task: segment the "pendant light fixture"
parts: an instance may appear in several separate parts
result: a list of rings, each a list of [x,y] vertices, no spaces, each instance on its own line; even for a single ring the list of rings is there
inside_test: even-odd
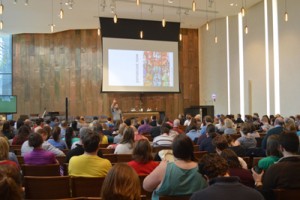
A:
[[[245,11],[244,4],[244,0],[240,0],[242,1],[242,6],[240,11],[243,17],[245,16]]]
[[[217,14],[216,7],[216,1],[214,2],[215,6],[214,4],[215,10],[215,21],[214,19],[215,23],[214,26],[215,24],[215,34],[214,41],[217,45],[218,41],[218,38],[216,32],[217,32],[216,21],[216,12]]]
[[[288,18],[287,5],[287,0],[285,0],[285,9],[284,18],[285,22],[288,22]]]
[[[181,0],[179,0],[179,6],[178,10],[179,18],[179,23],[181,26]],[[182,37],[181,28],[179,31],[179,41],[182,41]]]
[[[60,7],[59,18],[62,19],[64,18],[64,11],[62,7],[62,3],[63,5],[62,1],[63,0],[61,0],[60,5]]]
[[[4,11],[4,6],[2,2],[2,0],[1,0],[0,5],[0,15],[2,15]]]
[[[140,24],[140,39],[143,39],[144,35],[142,27],[142,24]],[[142,3],[140,6],[140,11],[141,19],[140,23],[142,23],[143,19],[142,8]]]
[[[98,7],[98,17],[100,17],[100,0],[98,0],[97,9]],[[97,30],[97,35],[100,36],[101,35],[100,22]]]
[[[140,5],[140,0],[136,0],[137,7],[138,6]]]
[[[52,0],[51,13],[51,19],[50,30],[52,34],[54,31],[54,26],[55,26],[53,22],[53,1],[55,0]]]
[[[195,12],[196,10],[196,4],[195,0],[193,0],[192,5],[192,11]]]
[[[166,22],[164,14],[164,0],[163,1],[163,16],[162,23],[162,27],[165,27],[166,26]]]
[[[208,16],[208,1],[210,0],[206,0],[206,26],[205,24],[206,28],[206,31],[210,30],[209,29]]]

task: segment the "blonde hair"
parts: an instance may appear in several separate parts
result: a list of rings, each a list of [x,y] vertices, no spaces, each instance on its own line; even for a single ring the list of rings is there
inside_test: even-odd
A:
[[[111,169],[108,173],[103,183],[101,194],[101,198],[104,200],[118,199],[119,200],[140,200],[141,198],[141,187],[139,178],[136,172],[131,167],[124,163],[116,163]]]
[[[233,128],[233,123],[231,119],[227,118],[224,120],[225,127],[228,128]]]
[[[0,160],[7,160],[9,156],[8,153],[9,155],[9,144],[6,138],[4,137],[0,137]]]

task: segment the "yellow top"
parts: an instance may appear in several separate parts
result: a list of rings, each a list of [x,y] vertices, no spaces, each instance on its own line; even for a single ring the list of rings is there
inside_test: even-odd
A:
[[[104,136],[103,134],[101,144],[108,144],[108,138],[105,134]]]
[[[101,158],[96,155],[88,155],[84,154],[79,156],[74,156],[70,159],[68,169],[70,177],[71,176],[92,177],[105,177],[112,166],[109,160]]]

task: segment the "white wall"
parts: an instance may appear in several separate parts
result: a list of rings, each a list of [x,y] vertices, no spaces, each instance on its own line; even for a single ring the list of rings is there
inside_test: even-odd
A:
[[[204,26],[199,29],[199,44],[201,51],[199,51],[200,67],[200,105],[215,105],[215,113],[218,114],[222,113],[227,115],[228,111],[227,77],[226,36],[226,19],[216,19],[218,43],[214,44],[214,25],[215,21],[210,22],[210,29],[207,33]],[[280,90],[281,114],[285,116],[300,114],[300,106],[298,106],[300,99],[300,91],[298,90],[300,69],[300,25],[298,21],[300,14],[297,10],[300,8],[300,0],[289,0],[287,3],[287,10],[289,14],[289,22],[283,21],[284,7],[284,1],[278,1],[279,44]],[[244,64],[245,114],[253,114],[253,112],[257,112],[262,115],[267,113],[266,80],[266,75],[265,36],[264,13],[264,1],[250,8],[247,12],[247,24],[249,28],[249,33],[244,36]],[[230,105],[232,114],[240,113],[239,64],[238,29],[238,16],[231,16],[229,19],[230,75]],[[268,47],[270,55],[269,59],[270,65],[270,108],[271,114],[274,114],[274,85],[273,50],[273,44],[272,5],[270,0],[268,6],[269,47]],[[217,95],[215,103],[210,99],[213,93]]]

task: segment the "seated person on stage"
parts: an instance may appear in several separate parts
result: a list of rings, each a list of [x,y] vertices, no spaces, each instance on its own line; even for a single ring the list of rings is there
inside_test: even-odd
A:
[[[133,160],[129,162],[128,161],[128,165],[132,167],[138,174],[148,174],[150,173],[158,166],[159,162],[157,162],[153,161],[152,150],[151,146],[148,140],[146,139],[142,139],[138,141],[137,141],[133,151]]]
[[[222,156],[227,162],[229,166],[229,172],[230,176],[236,176],[240,178],[240,182],[245,185],[249,187],[254,187],[254,180],[250,171],[246,169],[243,169],[238,159],[238,157],[232,150],[228,149],[224,149],[221,154],[221,158]]]
[[[180,134],[174,138],[174,141],[172,147],[173,153],[175,158],[175,162],[161,161],[158,167],[157,167],[145,178],[143,183],[143,187],[146,191],[153,192],[152,196],[152,200],[158,200],[160,196],[169,196],[190,195],[195,192],[206,187],[207,184],[202,175],[198,173],[198,167],[197,162],[194,161],[193,144],[190,138],[183,134]]]
[[[57,148],[61,150],[66,149],[68,148],[66,143],[65,141],[61,139],[61,128],[57,126],[58,127],[54,127],[51,133],[51,138],[47,140],[50,144]]]
[[[38,133],[31,133],[28,138],[28,140],[29,146],[35,148],[30,152],[26,153],[24,156],[24,162],[25,164],[34,165],[41,165],[54,164],[58,163],[58,162],[55,157],[55,156],[52,152],[45,150],[42,148],[43,140],[42,136]]]
[[[144,118],[143,122],[145,123],[143,124],[142,125],[138,127],[138,132],[139,134],[143,134],[150,133],[150,132],[153,127],[150,125],[149,124],[149,118]]]
[[[56,155],[57,156],[65,156],[64,152],[63,152],[46,141],[48,136],[48,134],[44,129],[40,129],[36,132],[38,133],[42,136],[43,140],[42,148],[45,150],[50,151]],[[32,151],[33,149],[33,147],[30,147],[28,141],[28,140],[24,142],[21,148],[21,155],[23,156],[27,153]]]
[[[168,124],[164,123],[161,127],[161,135],[154,138],[153,142],[153,146],[156,147],[162,146],[165,147],[171,147],[171,146],[173,142],[174,137],[170,136],[169,134],[170,130],[170,126]]]
[[[109,160],[98,157],[97,154],[99,147],[100,142],[100,138],[98,134],[90,130],[87,130],[87,133],[83,136],[82,140],[84,151],[84,155],[74,156],[70,159],[68,169],[70,177],[71,176],[93,177],[105,177],[108,172],[112,166]]]
[[[121,141],[116,147],[114,153],[115,154],[132,154],[134,145],[134,132],[133,128],[129,127],[126,127],[124,130],[123,137]]]
[[[206,154],[200,159],[199,164],[199,172],[208,180],[209,186],[204,189],[194,193],[191,198],[191,200],[217,199],[228,200],[233,200],[231,199],[238,200],[264,200],[263,196],[257,191],[244,185],[239,182],[239,178],[234,176],[231,177],[229,174],[229,167],[225,159],[217,154]]]
[[[108,173],[104,180],[103,185],[101,191],[101,199],[104,200],[140,200],[141,198],[141,189],[140,180],[136,172],[130,167],[124,163],[116,163]]]
[[[66,161],[64,162],[68,163],[71,158],[71,157],[80,155],[84,154],[83,142],[82,141],[84,137],[85,137],[87,133],[88,134],[89,131],[90,133],[90,129],[86,128],[88,127],[85,127],[81,128],[79,133],[80,139],[79,141],[75,143],[75,147],[68,152],[66,156]],[[99,157],[103,157],[101,150],[99,149],[97,154]]]
[[[279,148],[283,155],[283,157],[276,163],[269,167],[267,171],[258,174],[252,169],[254,179],[257,187],[262,190],[266,200],[274,199],[273,192],[272,190],[277,188],[282,189],[300,189],[300,156],[298,155],[299,145],[299,140],[296,132],[284,132],[280,134],[279,139],[280,146]]]

